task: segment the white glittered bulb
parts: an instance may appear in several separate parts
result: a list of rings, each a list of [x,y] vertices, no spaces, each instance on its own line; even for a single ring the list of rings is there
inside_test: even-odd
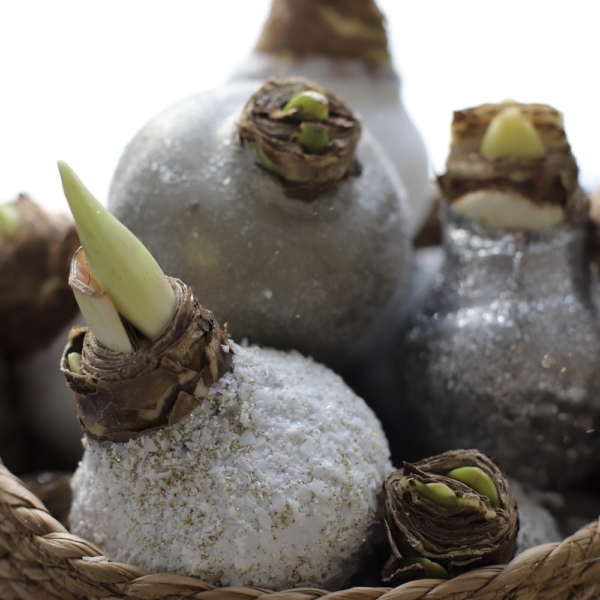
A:
[[[72,532],[98,544],[114,558],[154,571],[165,571],[208,579],[219,578],[222,585],[254,585],[276,590],[300,585],[339,590],[356,573],[371,550],[380,525],[377,515],[378,496],[384,476],[391,470],[387,440],[375,415],[334,373],[300,354],[233,345],[233,370],[212,385],[207,399],[182,422],[122,443],[87,441],[83,459],[73,479],[74,498],[70,518]]]

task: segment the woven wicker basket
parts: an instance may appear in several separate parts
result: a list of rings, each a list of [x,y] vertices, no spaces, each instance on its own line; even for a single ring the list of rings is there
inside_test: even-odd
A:
[[[600,598],[600,526],[597,520],[560,543],[542,545],[523,553],[508,564],[474,570],[447,581],[427,579],[407,583],[395,588],[377,587],[356,587],[332,593],[317,589],[295,589],[279,592],[247,587],[222,588],[197,579],[163,573],[153,574],[137,567],[113,561],[94,545],[71,534],[51,516],[41,501],[26,488],[22,482],[8,471],[0,460],[0,600],[91,599],[159,599],[252,600],[269,595],[268,600],[313,600],[317,598],[328,600],[461,600],[466,599],[489,600],[511,599],[536,600],[585,599]]]

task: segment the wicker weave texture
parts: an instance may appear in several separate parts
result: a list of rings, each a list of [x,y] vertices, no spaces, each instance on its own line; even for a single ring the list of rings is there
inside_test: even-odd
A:
[[[373,587],[356,587],[331,593],[316,589],[294,589],[278,592],[246,587],[221,588],[198,579],[167,574],[152,574],[133,566],[112,561],[96,546],[71,534],[49,514],[44,505],[0,463],[0,600],[29,600],[134,599],[138,600],[179,599],[225,600],[310,600],[321,598],[325,600],[556,600],[600,598],[600,525],[596,520],[560,543],[541,545],[520,555],[508,564],[474,570],[448,581],[422,580],[407,583],[395,588]]]

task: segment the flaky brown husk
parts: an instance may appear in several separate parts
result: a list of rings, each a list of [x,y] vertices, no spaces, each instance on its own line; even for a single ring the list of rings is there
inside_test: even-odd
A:
[[[570,148],[564,128],[562,114],[552,107],[544,104],[525,104],[505,102],[496,104],[487,104],[454,112],[452,127],[452,140],[445,173],[438,179],[444,196],[451,204],[469,192],[480,190],[494,190],[520,195],[539,205],[557,205],[565,210],[566,219],[572,222],[582,223],[586,218],[585,196],[578,183],[578,167]],[[534,126],[540,135],[547,150],[546,156],[534,158],[512,157],[486,157],[480,153],[479,148],[488,126],[494,117],[511,106],[517,107]]]
[[[238,133],[241,144],[250,144],[256,151],[259,164],[278,177],[287,196],[313,201],[321,192],[333,187],[350,175],[357,175],[360,169],[355,160],[355,152],[361,133],[361,123],[352,111],[334,94],[318,85],[302,78],[271,78],[250,98],[244,109],[238,125]],[[324,152],[317,154],[306,153],[296,140],[300,123],[292,112],[281,110],[291,98],[306,90],[318,91],[327,97],[329,104],[329,118],[318,122],[320,126],[327,128],[329,135],[329,144]]]
[[[134,352],[127,355],[110,351],[100,345],[88,327],[73,328],[61,360],[61,369],[75,394],[79,420],[87,436],[100,441],[122,442],[178,422],[190,413],[207,397],[210,386],[232,368],[232,350],[229,344],[226,329],[220,327],[212,313],[203,308],[187,286],[177,279],[169,278],[176,295],[177,307],[172,322],[156,340],[149,340],[130,329]],[[82,353],[81,374],[70,370],[67,356],[72,352]]]
[[[67,282],[71,258],[79,243],[74,223],[66,216],[49,214],[27,196],[21,194],[14,204],[19,216],[19,223],[16,231],[9,236],[0,235],[0,352],[11,359],[29,354],[47,345],[73,317],[78,308]]]
[[[370,71],[391,62],[384,16],[373,0],[273,0],[270,13],[255,48],[257,52],[279,55],[283,58],[295,60],[312,57],[328,57],[335,60],[350,60],[361,61]],[[344,22],[351,22],[349,34],[347,27],[341,34],[339,27],[344,27]]]
[[[405,559],[416,556],[426,558],[441,565],[453,576],[477,567],[508,562],[514,555],[519,524],[516,503],[510,492],[505,475],[488,457],[476,450],[454,450],[423,460],[414,464],[404,463],[403,467],[390,474],[384,482],[385,522],[388,539],[392,553],[382,572],[383,583],[396,585],[410,579],[425,577],[425,572],[421,564],[406,564]],[[444,508],[422,497],[412,488],[401,491],[398,485],[405,474],[423,483],[438,482],[444,483],[454,491],[458,497],[477,495],[485,506],[497,514],[493,519],[486,519],[481,511],[473,507]],[[501,507],[492,509],[490,500],[463,483],[446,476],[449,471],[463,466],[474,466],[480,468],[491,477],[499,494]]]

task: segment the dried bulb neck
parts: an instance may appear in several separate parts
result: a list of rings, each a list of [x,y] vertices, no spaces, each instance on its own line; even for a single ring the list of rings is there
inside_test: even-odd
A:
[[[452,127],[452,143],[446,166],[446,173],[440,177],[439,181],[444,197],[452,203],[479,190],[489,190],[522,196],[540,207],[555,206],[564,209],[565,220],[574,223],[581,223],[586,213],[584,197],[578,182],[578,168],[564,130],[562,114],[548,105],[505,102],[496,104],[487,104],[455,112]],[[526,156],[511,153],[506,147],[512,145],[515,150],[531,143],[531,135],[538,136],[543,151]],[[499,127],[501,119],[509,115],[522,122],[522,131],[517,131],[506,122]],[[489,149],[494,146],[505,151],[497,155],[489,154]],[[510,135],[516,136],[516,140],[510,141]]]
[[[256,156],[258,164],[280,180],[286,195],[305,200],[314,200],[322,192],[337,185],[344,179],[359,172],[355,159],[355,153],[361,132],[361,124],[355,115],[338,97],[316,84],[300,78],[271,78],[250,99],[244,109],[238,125],[238,133],[242,145],[249,146]],[[293,100],[306,92],[314,92],[326,99],[327,111],[322,114],[313,105],[307,112]]]
[[[226,331],[221,329],[211,312],[202,307],[187,286],[178,280],[169,278],[176,295],[177,306],[173,320],[161,337],[151,341],[131,330],[134,352],[130,354],[112,352],[100,345],[88,328],[77,328],[71,332],[70,339],[61,361],[61,368],[71,389],[75,392],[79,419],[86,434],[92,439],[122,442],[157,429],[176,423],[193,411],[205,398],[211,385],[232,368],[232,359]],[[68,360],[73,354],[81,356],[80,370],[72,371],[73,360]]]
[[[391,61],[385,24],[385,18],[373,0],[330,0],[326,2],[319,0],[273,0],[270,14],[265,24],[255,49],[259,52],[278,55],[295,60],[316,57],[325,57],[337,60],[353,60],[361,62],[370,69],[389,65]]]

